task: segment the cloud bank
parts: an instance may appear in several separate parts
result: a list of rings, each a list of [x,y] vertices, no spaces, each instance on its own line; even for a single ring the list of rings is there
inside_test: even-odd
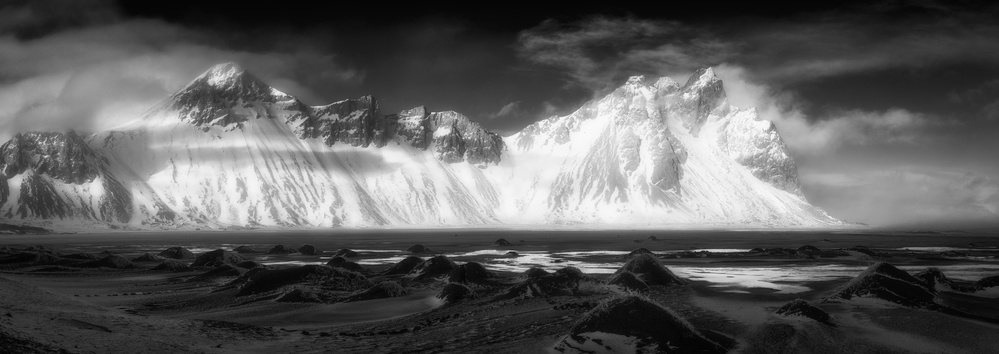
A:
[[[0,13],[0,69],[0,141],[5,141],[18,132],[37,130],[77,130],[90,131],[109,128],[139,117],[148,109],[183,86],[213,64],[226,61],[239,62],[272,84],[307,100],[319,101],[308,85],[309,80],[320,80],[332,83],[356,83],[364,80],[364,71],[338,65],[333,55],[307,49],[255,51],[231,47],[225,35],[205,29],[186,28],[158,20],[123,19],[111,4],[97,1],[77,2],[49,2],[39,1],[4,8]],[[77,13],[73,11],[82,5],[87,10]],[[51,6],[39,11],[42,2]]]

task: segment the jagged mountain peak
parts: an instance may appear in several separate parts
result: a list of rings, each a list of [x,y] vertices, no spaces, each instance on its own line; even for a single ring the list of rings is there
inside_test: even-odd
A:
[[[633,76],[630,76],[626,82],[625,85],[645,85],[646,83],[646,79],[644,75],[637,75]]]
[[[710,66],[696,70],[690,77],[684,86],[685,89],[700,89],[716,85],[720,87],[722,82],[715,74],[713,69]]]

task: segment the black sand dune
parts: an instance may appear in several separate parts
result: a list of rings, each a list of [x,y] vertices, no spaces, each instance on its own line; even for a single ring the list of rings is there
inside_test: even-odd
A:
[[[235,265],[241,262],[245,261],[245,259],[236,253],[217,248],[216,250],[208,252],[198,256],[192,264],[191,267],[216,267],[224,265]]]
[[[605,301],[589,312],[571,328],[568,335],[554,349],[564,353],[590,353],[596,349],[607,352],[698,353],[725,353],[727,349],[707,338],[685,320],[668,309],[639,296],[625,296]]]
[[[382,272],[383,275],[398,275],[409,274],[410,272],[425,261],[422,258],[414,256],[409,256],[393,265],[389,268]]]
[[[194,259],[195,255],[187,249],[182,247],[177,246],[175,247],[171,247],[159,253],[158,256],[166,258],[177,259]]]
[[[807,301],[803,299],[795,299],[780,307],[775,313],[782,316],[799,316],[809,318],[824,324],[833,325],[830,316],[827,312]]]
[[[650,254],[644,254],[640,253],[628,260],[615,274],[619,274],[625,272],[629,272],[634,274],[646,284],[650,286],[659,285],[663,286],[678,285],[682,285],[686,282],[678,277],[661,263],[657,258]]]

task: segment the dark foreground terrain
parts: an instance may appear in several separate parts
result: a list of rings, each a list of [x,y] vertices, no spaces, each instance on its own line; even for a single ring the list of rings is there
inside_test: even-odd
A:
[[[991,353],[999,348],[999,238],[989,232],[957,232],[561,231],[557,232],[445,230],[441,231],[259,232],[62,234],[0,234],[0,353],[65,352],[309,352],[372,353],[383,352],[596,353],[607,352],[688,353],[912,352]]]

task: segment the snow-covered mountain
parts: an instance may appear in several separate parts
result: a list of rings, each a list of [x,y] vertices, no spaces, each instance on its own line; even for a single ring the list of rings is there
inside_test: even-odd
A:
[[[455,111],[432,112],[421,106],[393,114],[382,113],[375,97],[368,96],[312,107],[260,81],[234,63],[215,66],[138,119],[124,126],[85,137],[72,133],[20,133],[0,149],[0,217],[32,222],[128,225],[132,227],[253,226],[330,227],[473,225],[571,225],[648,226],[672,224],[792,226],[812,227],[839,224],[801,196],[795,165],[772,123],[759,119],[754,110],[742,110],[728,105],[721,83],[709,69],[697,71],[683,87],[666,77],[652,83],[636,76],[606,97],[589,102],[570,115],[542,120],[511,136],[502,138]]]

